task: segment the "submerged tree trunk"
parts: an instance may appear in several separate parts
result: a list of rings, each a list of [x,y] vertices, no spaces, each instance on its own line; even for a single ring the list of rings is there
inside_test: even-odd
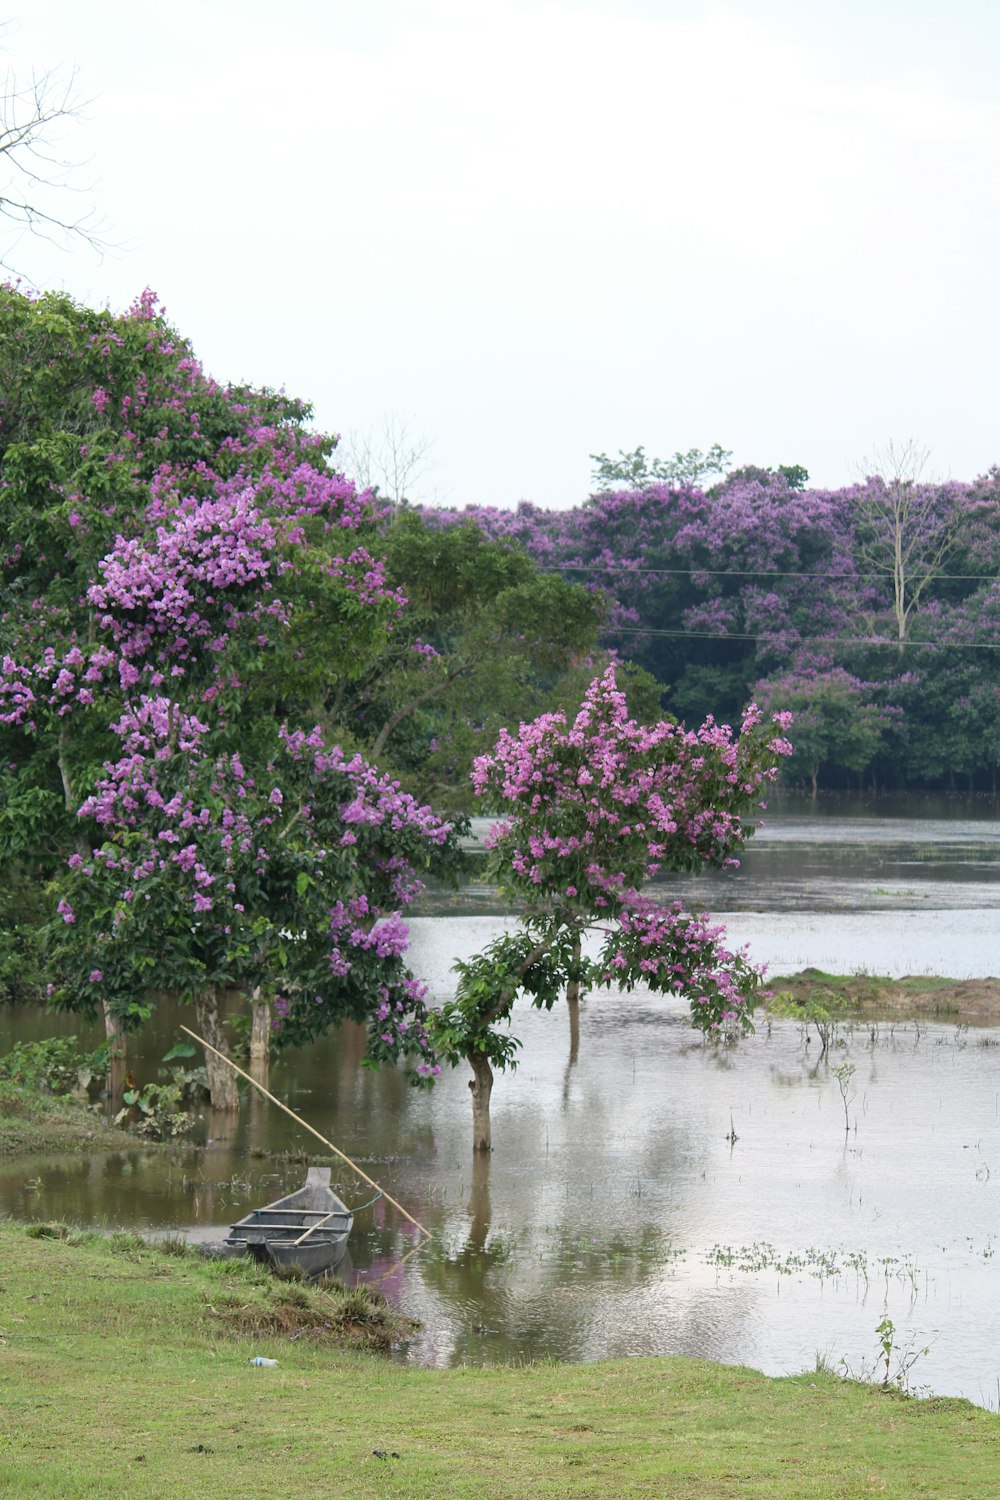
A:
[[[574,977],[569,980],[566,994],[570,1025],[570,1056],[569,1061],[571,1065],[577,1063],[579,1048],[579,1026],[580,980],[576,971]],[[579,965],[581,958],[581,940],[577,935],[572,952],[572,961],[575,967]]]
[[[106,1080],[107,1097],[109,1105],[116,1110],[122,1105],[126,1079],[126,1037],[120,1018],[113,1014],[107,1002],[104,1002],[103,1009],[108,1050]]]
[[[579,988],[577,984],[575,993],[568,992],[567,1001],[569,1009],[570,1031],[570,1044],[569,1063],[572,1067],[578,1062],[580,1034],[579,1013]]]
[[[238,1110],[239,1104],[236,1073],[220,1058],[206,1048],[205,1057],[212,1109],[223,1110]],[[226,1055],[226,1049],[218,1008],[218,992],[213,988],[195,996],[195,1006],[198,1028],[202,1038],[213,1048]]]
[[[490,1178],[490,1154],[478,1153],[473,1157],[470,1197],[468,1206],[469,1220],[469,1242],[480,1252],[485,1251],[491,1227]]]
[[[251,1001],[252,1021],[250,1043],[250,1074],[256,1081],[266,1084],[268,1079],[269,1065],[269,1048],[271,1029],[271,1003],[256,990]]]
[[[493,1073],[486,1055],[478,1052],[469,1052],[467,1057],[474,1076],[468,1085],[472,1095],[473,1133],[473,1152],[491,1152],[490,1096],[493,1084]]]

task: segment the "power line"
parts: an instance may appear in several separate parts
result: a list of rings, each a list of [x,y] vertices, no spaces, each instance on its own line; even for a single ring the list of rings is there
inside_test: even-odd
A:
[[[905,640],[901,643],[898,638],[848,638],[830,635],[810,635],[800,637],[790,644],[796,647],[808,647],[814,644],[826,644],[855,648],[881,647],[899,650],[901,645],[908,650],[936,650],[945,649],[968,650],[1000,650],[1000,642],[962,642]],[[608,635],[650,636],[660,638],[699,639],[703,640],[769,642],[777,632],[760,634],[736,632],[725,634],[695,631],[621,626],[608,628],[601,633]]]
[[[708,577],[821,579],[830,582],[854,583],[868,579],[890,579],[894,576],[891,570],[879,572],[840,574],[823,572],[769,570],[711,569],[696,566],[685,569],[672,569],[636,567],[623,562],[602,564],[563,563],[538,566],[540,572],[581,571],[599,573],[622,573],[630,576],[639,575],[683,577],[704,576]],[[1000,582],[1000,575],[994,573],[985,575],[936,573],[922,575],[908,575],[908,581],[914,585],[931,580],[978,582]]]

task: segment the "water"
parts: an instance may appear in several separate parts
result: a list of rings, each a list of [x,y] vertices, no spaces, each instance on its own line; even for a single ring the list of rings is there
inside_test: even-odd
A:
[[[355,1275],[375,1281],[424,1326],[403,1357],[434,1364],[682,1352],[783,1373],[845,1358],[855,1371],[874,1363],[878,1322],[888,1312],[899,1350],[930,1348],[911,1369],[911,1382],[996,1407],[1000,1393],[997,1196],[1000,1181],[1000,1032],[942,1024],[858,1029],[822,1060],[791,1023],[778,1023],[732,1050],[702,1047],[679,1003],[638,993],[585,1000],[575,1056],[565,1012],[518,1014],[522,1066],[495,1086],[493,1159],[473,1160],[465,1074],[452,1073],[429,1095],[412,1093],[396,1075],[361,1070],[357,1029],[273,1065],[270,1086],[432,1229],[434,1241],[400,1267],[413,1233],[382,1203],[360,1215],[351,1243]],[[735,880],[695,882],[696,896],[752,933],[773,965],[986,975],[997,968],[993,935],[1000,896],[997,821],[984,817],[830,821],[808,810],[775,816]],[[256,1097],[235,1120],[205,1118],[206,1146],[0,1165],[0,1209],[15,1216],[182,1229],[196,1237],[215,1237],[251,1206],[299,1184],[304,1168],[279,1153],[313,1149],[308,1134]],[[480,945],[501,923],[484,889],[437,896],[413,924],[413,961],[437,993],[447,992],[451,959]],[[164,1011],[149,1046],[156,1057],[176,1039],[176,1016]],[[0,1047],[38,1021],[0,1011]],[[339,1176],[347,1199],[358,1204],[371,1194],[346,1170]],[[847,1085],[849,1130],[834,1068],[847,1061],[856,1068]]]
[[[808,965],[834,972],[861,970],[895,976],[937,974],[959,979],[1000,975],[997,913],[1000,908],[1000,817],[995,803],[915,798],[882,799],[870,807],[844,797],[819,803],[780,801],[765,813],[764,826],[748,845],[739,869],[696,877],[662,877],[654,886],[664,899],[681,899],[694,910],[711,910],[738,944],[747,943],[772,974],[792,973]],[[493,894],[486,885],[471,885],[460,897],[440,892],[434,909],[444,915],[495,911]]]

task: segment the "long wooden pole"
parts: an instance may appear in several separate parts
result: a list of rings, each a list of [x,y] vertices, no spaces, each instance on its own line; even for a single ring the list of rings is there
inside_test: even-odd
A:
[[[230,1058],[182,1024],[180,1029],[225,1062],[269,1100],[282,1110],[347,1164],[365,1181],[375,1189],[428,1239],[432,1238],[430,1232],[343,1152],[322,1135],[267,1089],[234,1063]]]
[[[294,1246],[298,1246],[317,1229],[328,1223],[331,1218],[340,1217],[345,1217],[338,1211],[333,1211],[320,1219],[304,1231],[294,1242]]]

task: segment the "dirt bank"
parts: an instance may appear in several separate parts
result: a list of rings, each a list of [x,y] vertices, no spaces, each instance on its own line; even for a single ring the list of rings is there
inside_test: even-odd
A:
[[[839,1015],[891,1020],[928,1019],[982,1026],[1000,1025],[1000,978],[957,980],[924,976],[908,976],[898,980],[876,975],[832,975],[810,967],[793,976],[776,978],[771,981],[771,988],[777,1000],[786,995],[802,1005],[810,1002],[832,1009]]]

